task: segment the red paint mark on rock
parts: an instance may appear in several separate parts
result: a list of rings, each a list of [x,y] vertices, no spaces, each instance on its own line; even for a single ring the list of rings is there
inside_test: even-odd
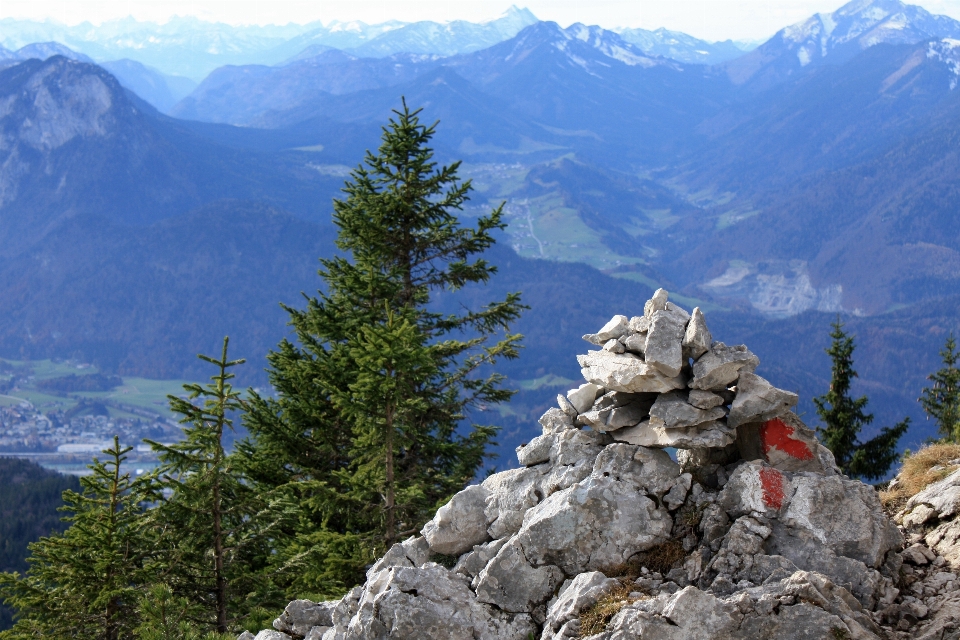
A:
[[[777,417],[764,423],[759,431],[764,454],[769,455],[770,450],[774,448],[799,460],[811,460],[814,456],[808,444],[793,437],[795,430]]]
[[[770,508],[778,510],[782,507],[785,496],[783,484],[783,477],[781,473],[774,468],[765,467],[760,470],[759,474],[762,490],[762,498],[765,505]]]

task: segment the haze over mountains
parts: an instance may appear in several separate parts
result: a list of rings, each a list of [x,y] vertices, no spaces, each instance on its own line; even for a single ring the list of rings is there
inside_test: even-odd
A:
[[[688,303],[711,307],[716,338],[759,345],[759,357],[789,363],[785,354],[810,354],[770,379],[809,398],[825,390],[827,326],[841,312],[860,338],[857,363],[878,415],[886,424],[909,412],[921,424],[912,441],[926,434],[915,400],[948,332],[955,329],[960,296],[960,225],[956,217],[960,112],[960,23],[893,0],[858,1],[785,29],[751,52],[737,54],[733,43],[702,43],[668,32],[612,31],[580,24],[562,28],[516,8],[492,23],[341,25],[237,29],[211,26],[223,48],[202,54],[197,22],[186,19],[160,27],[122,21],[98,29],[0,21],[0,41],[10,47],[0,85],[0,357],[79,356],[123,373],[194,376],[193,354],[212,349],[225,332],[253,363],[247,380],[262,382],[262,357],[285,333],[280,301],[297,305],[299,292],[317,289],[316,258],[332,252],[331,201],[403,96],[429,120],[441,119],[435,144],[441,161],[462,159],[478,190],[465,219],[506,200],[509,228],[493,260],[503,266],[495,290],[523,290],[532,309],[520,324],[529,348],[507,373],[528,386],[516,405],[518,425],[551,397],[550,376],[577,377],[568,367],[580,336],[662,284]],[[154,55],[197,70],[221,63],[195,88],[170,86],[171,67],[146,68]],[[89,60],[125,56],[149,35],[159,41],[137,58],[95,65]],[[526,436],[517,425],[504,446]],[[465,291],[467,299],[484,300],[484,292]],[[459,301],[442,295],[439,306]]]

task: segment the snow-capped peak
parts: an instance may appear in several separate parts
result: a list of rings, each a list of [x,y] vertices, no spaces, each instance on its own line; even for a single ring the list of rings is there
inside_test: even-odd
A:
[[[944,64],[951,75],[949,87],[951,91],[958,86],[958,79],[960,79],[960,39],[948,38],[944,38],[930,43],[927,50],[927,58],[939,61]]]

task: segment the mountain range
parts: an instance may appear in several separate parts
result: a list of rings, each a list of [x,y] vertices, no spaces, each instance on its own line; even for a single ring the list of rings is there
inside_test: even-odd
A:
[[[132,86],[144,72],[134,62],[99,65],[37,46],[34,55],[9,57],[0,79],[0,357],[79,357],[121,374],[200,376],[193,354],[211,351],[227,332],[240,354],[254,362],[243,380],[263,385],[263,354],[285,335],[285,316],[277,303],[298,304],[300,292],[317,290],[316,258],[333,252],[330,202],[403,98],[439,123],[435,147],[440,161],[465,160],[462,170],[477,189],[464,214],[467,219],[506,200],[508,227],[491,259],[502,268],[491,289],[439,296],[437,306],[483,301],[505,291],[523,290],[531,309],[517,328],[527,336],[523,357],[503,371],[524,390],[503,417],[505,450],[530,436],[531,418],[577,373],[568,369],[581,334],[597,329],[614,313],[631,313],[659,285],[686,306],[710,308],[716,338],[755,345],[760,359],[791,364],[764,375],[807,399],[825,390],[830,366],[823,352],[830,322],[840,313],[859,338],[860,389],[869,392],[881,426],[908,414],[915,418],[912,444],[931,434],[914,401],[948,333],[957,329],[960,236],[955,217],[960,63],[958,22],[889,0],[857,1],[784,30],[749,54],[710,65],[655,54],[628,32],[536,21],[489,46],[447,55],[404,52],[366,56],[321,42],[308,43],[283,63],[220,67],[163,114],[143,96],[161,85]],[[366,47],[388,34],[415,33],[397,24],[366,39]],[[816,39],[819,54],[802,65],[805,47]],[[287,41],[300,36],[265,30],[259,36]]]
[[[219,66],[253,64],[274,65],[316,55],[330,48],[346,51],[357,57],[386,57],[399,53],[445,56],[476,51],[511,38],[524,28],[540,21],[527,9],[513,6],[497,19],[479,23],[456,21],[445,23],[426,21],[408,23],[394,20],[372,25],[357,21],[257,26],[239,26],[207,22],[191,17],[174,17],[164,24],[138,21],[132,18],[108,21],[97,25],[86,23],[70,26],[51,21],[42,22],[7,18],[0,21],[0,44],[12,51],[37,42],[57,42],[100,62],[121,59],[131,59],[168,75],[200,80]],[[682,33],[665,30],[622,29],[622,36],[649,54],[671,57],[684,62],[712,64],[733,58],[753,47],[750,43],[711,43]]]

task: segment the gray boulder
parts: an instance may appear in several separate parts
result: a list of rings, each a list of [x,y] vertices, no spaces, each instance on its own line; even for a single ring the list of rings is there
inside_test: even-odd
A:
[[[488,489],[482,485],[472,485],[457,494],[445,505],[438,510],[434,518],[424,526],[422,533],[432,551],[440,554],[457,556],[469,550],[475,545],[481,544],[489,539],[487,517],[485,513],[487,499],[489,495]]]
[[[690,586],[675,593],[637,601],[624,607],[609,623],[605,632],[590,637],[586,640],[632,640],[636,638],[660,640],[815,640],[837,638],[876,640],[880,638],[880,630],[851,595],[822,575],[808,572],[797,572],[787,578],[761,587],[748,588],[734,596],[719,597]]]
[[[580,416],[580,421],[595,430],[603,432],[608,432],[628,426],[636,425],[649,416],[650,409],[656,398],[656,394],[632,394],[613,391],[606,394],[597,399],[591,410],[586,412]]]
[[[469,587],[466,579],[435,564],[430,563],[421,568],[393,568],[376,574],[365,585],[355,614],[344,628],[336,628],[326,633],[344,640],[514,640],[537,632],[537,627],[527,614],[515,615],[496,610],[479,602]]]
[[[725,422],[717,421],[708,422],[691,427],[670,429],[659,426],[654,426],[651,421],[644,421],[638,425],[611,432],[610,434],[615,441],[628,443],[646,447],[690,449],[721,449],[733,443],[736,439],[736,430],[728,426]]]
[[[576,388],[567,392],[567,398],[571,405],[576,409],[577,413],[583,413],[590,409],[594,402],[599,390],[598,386],[590,381]]]
[[[636,490],[659,497],[671,490],[681,477],[680,465],[673,461],[665,451],[621,443],[608,445],[597,457],[590,475],[595,478],[610,478],[630,485]]]
[[[668,292],[662,288],[658,288],[650,299],[645,303],[644,310],[644,317],[651,318],[654,312],[661,310],[665,310],[668,302]]]
[[[520,464],[527,466],[538,464],[550,460],[550,452],[556,438],[551,434],[549,435],[542,435],[535,438],[528,443],[516,448],[517,457]]]
[[[633,333],[621,339],[626,350],[638,354],[643,355],[646,347],[646,340],[647,334],[646,330],[642,333]]]
[[[307,600],[296,600],[289,603],[282,614],[272,623],[275,630],[296,636],[306,636],[315,627],[333,627],[332,614],[339,601],[333,601],[317,603]]]
[[[291,636],[285,633],[273,630],[262,630],[255,636],[254,640],[292,640]]]
[[[876,492],[873,488],[840,475],[826,476],[810,472],[785,473],[761,463],[751,462],[739,466],[724,487],[719,502],[732,518],[748,515],[770,524],[771,533],[762,544],[767,555],[784,557],[799,569],[819,572],[842,584],[849,584],[853,593],[867,606],[874,606],[893,586],[877,570],[883,566],[888,553],[902,546],[903,536],[882,511]]]
[[[608,578],[601,572],[588,572],[580,574],[573,579],[566,582],[559,592],[556,598],[550,602],[547,611],[547,615],[541,640],[554,640],[562,627],[569,622],[577,619],[581,612],[594,604],[603,596],[611,592],[619,585],[619,580]]]
[[[771,466],[783,471],[797,472],[808,471],[830,475],[840,473],[837,467],[832,453],[817,441],[816,433],[805,425],[795,413],[789,411],[769,420],[739,425],[737,432],[737,444],[741,457],[746,460],[762,460]]]
[[[538,467],[526,467],[509,470],[494,474],[485,479],[482,486],[488,490],[489,495],[484,512],[489,525],[488,530],[490,537],[497,539],[514,534],[521,526],[525,512],[539,503],[542,497],[541,483],[546,470]]]
[[[672,378],[680,374],[684,361],[682,355],[682,342],[686,328],[682,316],[667,310],[654,312],[650,318],[650,327],[648,331],[644,348],[645,362],[655,367],[665,375]]]
[[[701,409],[687,402],[687,394],[681,390],[660,394],[650,409],[650,423],[652,427],[672,429],[691,427],[723,419],[727,413],[720,406],[709,409]]]
[[[927,507],[931,510],[923,521],[933,519],[948,520],[954,518],[960,511],[960,468],[943,479],[930,485],[909,499],[905,508],[905,514],[922,505]]]
[[[712,343],[712,335],[707,327],[705,319],[699,307],[695,307],[693,311],[690,319],[686,327],[682,342],[683,353],[685,358],[691,358],[695,360],[708,351]]]
[[[576,417],[576,410],[573,411],[573,415],[559,408],[552,408],[547,410],[539,420],[544,435],[548,434],[557,433],[569,429],[576,429],[574,421]]]
[[[670,376],[663,373],[656,367],[646,364],[643,360],[632,354],[615,354],[604,351],[594,351],[577,357],[581,368],[581,372],[586,380],[610,390],[634,393],[647,392],[660,393],[685,387],[686,381],[682,375]]]
[[[509,541],[506,537],[498,540],[494,540],[484,544],[475,546],[472,551],[461,556],[452,570],[455,573],[463,575],[472,580],[480,573],[497,554],[503,546]],[[476,585],[471,585],[475,588]]]
[[[672,525],[669,512],[637,489],[634,484],[609,477],[592,477],[550,496],[527,514],[517,537],[529,561],[535,566],[552,565],[560,567],[566,575],[574,576],[584,571],[597,570],[622,565],[632,556],[668,539]]]
[[[741,371],[737,383],[737,394],[731,406],[730,413],[727,420],[730,426],[734,427],[751,422],[762,422],[776,417],[787,412],[791,408],[797,404],[798,400],[797,394],[775,388],[768,382],[759,376],[749,372]]]
[[[564,572],[554,565],[533,566],[526,557],[522,546],[518,539],[514,538],[500,548],[497,554],[477,576],[475,585],[478,601],[495,605],[505,611],[518,613],[531,612],[551,597],[564,577]]]
[[[600,342],[604,343],[612,339],[616,339],[627,333],[629,321],[627,317],[622,315],[616,315],[609,321],[595,334]]]
[[[690,388],[704,390],[723,390],[736,381],[741,371],[752,372],[759,364],[759,359],[743,345],[727,347],[723,342],[715,342],[693,365],[693,378],[690,382]]]
[[[692,405],[700,409],[706,410],[721,406],[726,403],[724,398],[720,395],[707,391],[693,389],[688,392],[687,401]]]
[[[557,401],[559,409],[566,415],[572,419],[575,419],[579,413],[567,397],[562,394],[557,394]]]

